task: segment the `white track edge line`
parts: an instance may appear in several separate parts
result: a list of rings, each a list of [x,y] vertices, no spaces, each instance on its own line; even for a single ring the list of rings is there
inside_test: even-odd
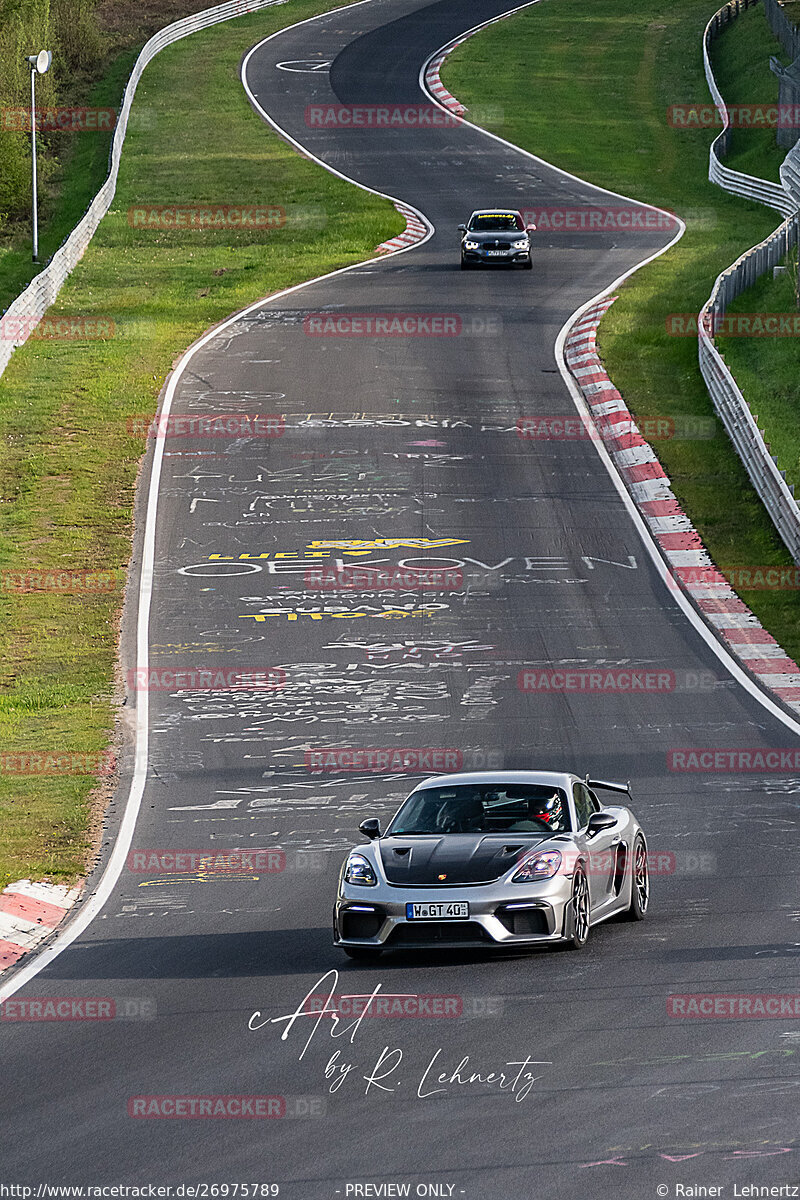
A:
[[[144,789],[148,740],[147,722],[148,696],[144,691],[142,706],[137,704],[135,773],[115,847],[97,889],[55,942],[15,975],[5,986],[0,986],[0,1003],[11,996],[67,948],[99,913],[114,889],[131,841]],[[408,252],[427,241],[436,230],[426,216],[414,206],[355,181],[311,154],[269,117],[251,91],[244,75],[251,55],[271,39],[300,26],[374,0],[357,0],[355,4],[342,6],[277,31],[252,47],[243,61],[240,76],[247,95],[266,121],[302,153],[331,173],[365,191],[402,204],[418,214],[428,229],[427,236],[415,245],[330,272],[253,303],[207,333],[184,354],[171,376],[160,415],[169,415],[176,383],[193,354],[224,329],[263,305],[328,278]],[[147,634],[152,593],[152,566],[155,543],[155,520],[163,446],[157,442],[150,482],[145,533],[145,553],[140,581],[140,606],[137,624],[137,662],[148,662]],[[682,590],[672,596],[703,639],[738,682],[773,715],[800,736],[800,726],[759,690],[753,691],[753,681],[733,659],[696,612]],[[583,420],[593,420],[581,392],[563,360],[564,342],[574,320],[628,277],[667,251],[682,237],[686,227],[681,218],[669,213],[681,225],[678,234],[668,245],[632,268],[573,312],[556,337],[556,363]],[[594,443],[648,553],[664,583],[671,577],[664,561],[623,482],[603,445]],[[467,121],[463,122],[472,128],[539,163],[598,192],[620,197],[657,212],[667,211],[593,184]],[[428,89],[423,75],[442,47],[425,61],[419,75],[420,88],[442,109],[449,112]],[[500,16],[509,16],[541,1],[533,0]],[[500,19],[496,17],[469,30],[467,36]],[[145,654],[142,658],[138,645],[144,623]],[[151,566],[150,580],[145,579],[145,561],[149,558]]]
[[[274,38],[302,26],[340,12],[374,2],[374,0],[356,0],[356,2],[301,21],[269,35],[250,48],[241,65],[240,78],[248,98],[266,122],[301,153],[330,173],[368,193],[387,199],[396,205],[402,205],[417,216],[427,231],[426,236],[398,253],[404,253],[423,244],[434,234],[435,228],[427,216],[413,205],[390,194],[372,188],[346,175],[319,158],[282,128],[264,109],[252,91],[247,80],[247,69],[250,59],[261,47]],[[388,257],[385,253],[378,258],[372,258],[351,266],[363,266],[370,262],[381,261]],[[305,282],[309,284],[327,278],[340,272],[333,272]],[[404,236],[401,232],[394,237]]]
[[[124,814],[110,857],[95,891],[84,903],[51,945],[37,954],[0,987],[0,1004],[15,994],[75,941],[101,911],[110,897],[121,874],[134,833],[146,782],[149,745],[149,696],[146,690],[138,692],[135,726],[135,766]],[[252,47],[242,63],[241,80],[249,97],[268,123],[305,155],[341,179],[372,194],[404,205],[418,216],[428,231],[425,237],[411,246],[337,269],[255,301],[203,334],[181,357],[169,380],[160,412],[161,417],[169,415],[178,382],[191,358],[212,339],[239,320],[267,304],[322,281],[373,263],[381,263],[417,248],[433,235],[434,227],[427,217],[412,205],[370,188],[334,169],[307,151],[266,114],[248,87],[244,74],[250,56],[269,40],[302,25],[375,0],[357,0],[356,4],[346,5],[282,28]],[[161,469],[164,448],[162,439],[156,439],[153,464],[149,481],[137,620],[137,669],[149,670],[149,620],[152,598],[155,551],[155,530]]]
[[[671,596],[682,612],[722,664],[747,693],[788,729],[800,737],[800,723],[789,716],[744,669],[695,609],[688,596],[675,581],[661,552],[605,446],[593,440],[595,448],[621,498],[647,553]],[[607,195],[615,196],[670,217],[678,223],[680,229],[669,243],[628,270],[576,309],[564,324],[557,337],[554,348],[556,363],[582,420],[592,428],[594,424],[590,409],[565,360],[565,344],[571,328],[578,323],[580,317],[635,273],[671,249],[682,237],[686,230],[685,222],[676,214],[626,195],[593,184],[472,123],[461,118],[468,125],[490,138],[563,175]],[[457,44],[455,38],[429,56],[420,71],[419,82],[422,89],[443,111],[450,112],[429,90],[425,77],[431,63]],[[466,38],[500,19],[495,17],[474,27],[460,38]],[[510,16],[536,4],[540,0],[529,0],[524,4],[502,16]],[[603,314],[599,314],[595,327]]]
[[[579,183],[583,186],[608,196],[613,196],[658,213],[664,213],[680,224],[682,237],[686,225],[677,215],[654,205],[592,183],[575,174],[548,161],[486,129],[468,120],[460,115],[458,121],[485,136],[539,164],[556,173]],[[420,69],[418,80],[421,90],[443,111],[452,118],[454,113],[441,103],[427,86],[426,74],[430,66],[440,54],[449,52],[470,36],[501,20],[514,15],[542,1],[540,0],[527,0],[526,3],[479,24],[442,46],[427,58]],[[583,307],[577,311],[583,311]]]
[[[741,686],[774,717],[795,734],[800,736],[800,723],[792,719],[747,673],[698,613],[690,600],[673,576],[644,519],[604,445],[593,440],[593,444],[626,508],[647,553],[671,597],[724,667]],[[571,325],[576,317],[621,284],[628,277],[660,256],[673,246],[683,234],[683,229],[668,245],[629,270],[574,312],[560,330],[555,343],[555,357],[558,367],[580,416],[593,425],[593,418],[580,388],[564,361],[564,349]]]

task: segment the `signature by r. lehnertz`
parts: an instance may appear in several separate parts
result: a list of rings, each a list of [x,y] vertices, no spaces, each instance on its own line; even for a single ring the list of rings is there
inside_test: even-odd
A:
[[[471,1065],[471,1055],[463,1055],[455,1067],[445,1065],[445,1049],[441,1046],[415,1066],[401,1047],[385,1045],[374,1060],[356,1062],[349,1049],[335,1049],[323,1069],[329,1092],[334,1093],[345,1087],[359,1086],[363,1081],[365,1096],[374,1089],[380,1093],[408,1092],[402,1085],[407,1080],[409,1065],[412,1083],[416,1083],[416,1095],[420,1100],[452,1093],[460,1089],[491,1088],[513,1096],[516,1102],[521,1102],[529,1095],[541,1074],[536,1074],[534,1068],[553,1064],[526,1055],[493,1067],[477,1069]],[[313,1023],[297,1059],[302,1060],[311,1046],[323,1022],[327,1024],[329,1038],[344,1038],[344,1047],[352,1047],[371,1005],[383,990],[380,983],[363,1000],[360,1014],[353,1021],[346,1021],[329,1005],[336,992],[340,972],[332,970],[321,977],[306,994],[292,1012],[281,1016],[265,1017],[259,1009],[252,1013],[248,1023],[249,1030],[256,1031],[272,1025],[284,1025],[280,1040],[288,1041],[298,1023],[310,1019]],[[321,996],[327,997],[321,1006],[310,1006],[310,1001]],[[301,1024],[300,1039],[308,1027]]]

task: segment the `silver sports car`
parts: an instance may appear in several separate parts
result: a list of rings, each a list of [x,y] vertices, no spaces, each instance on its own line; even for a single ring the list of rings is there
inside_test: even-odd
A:
[[[501,771],[437,776],[419,783],[382,834],[378,818],[366,819],[359,828],[369,841],[352,849],[342,867],[334,913],[334,942],[353,958],[373,958],[385,949],[476,946],[513,947],[557,942],[578,950],[586,944],[591,927],[617,914],[632,921],[644,919],[649,901],[648,853],[644,832],[628,807],[601,805],[594,790],[629,794],[629,785],[584,779],[567,772]]]

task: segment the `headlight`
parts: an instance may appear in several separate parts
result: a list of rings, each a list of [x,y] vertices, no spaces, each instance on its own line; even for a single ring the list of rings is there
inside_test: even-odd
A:
[[[525,238],[517,241],[513,243],[513,248],[517,250],[528,250],[530,247],[529,239]]]
[[[372,865],[364,855],[357,853],[353,853],[349,857],[345,868],[344,877],[345,882],[365,886],[373,886],[377,884],[377,878]]]
[[[557,873],[562,861],[562,854],[557,851],[549,851],[539,854],[535,854],[528,858],[512,878],[512,882],[523,883],[550,878]]]
[[[464,242],[465,249],[470,250],[475,250],[479,249],[479,242],[469,240]]]

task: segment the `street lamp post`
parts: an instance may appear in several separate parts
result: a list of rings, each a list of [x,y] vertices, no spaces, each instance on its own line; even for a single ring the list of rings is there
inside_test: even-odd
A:
[[[37,55],[25,56],[30,67],[31,77],[31,116],[32,160],[32,233],[33,237],[32,252],[32,263],[38,263],[38,211],[37,178],[36,124],[35,97],[35,82],[36,74],[45,74],[51,65],[52,57],[51,52],[42,50]]]

